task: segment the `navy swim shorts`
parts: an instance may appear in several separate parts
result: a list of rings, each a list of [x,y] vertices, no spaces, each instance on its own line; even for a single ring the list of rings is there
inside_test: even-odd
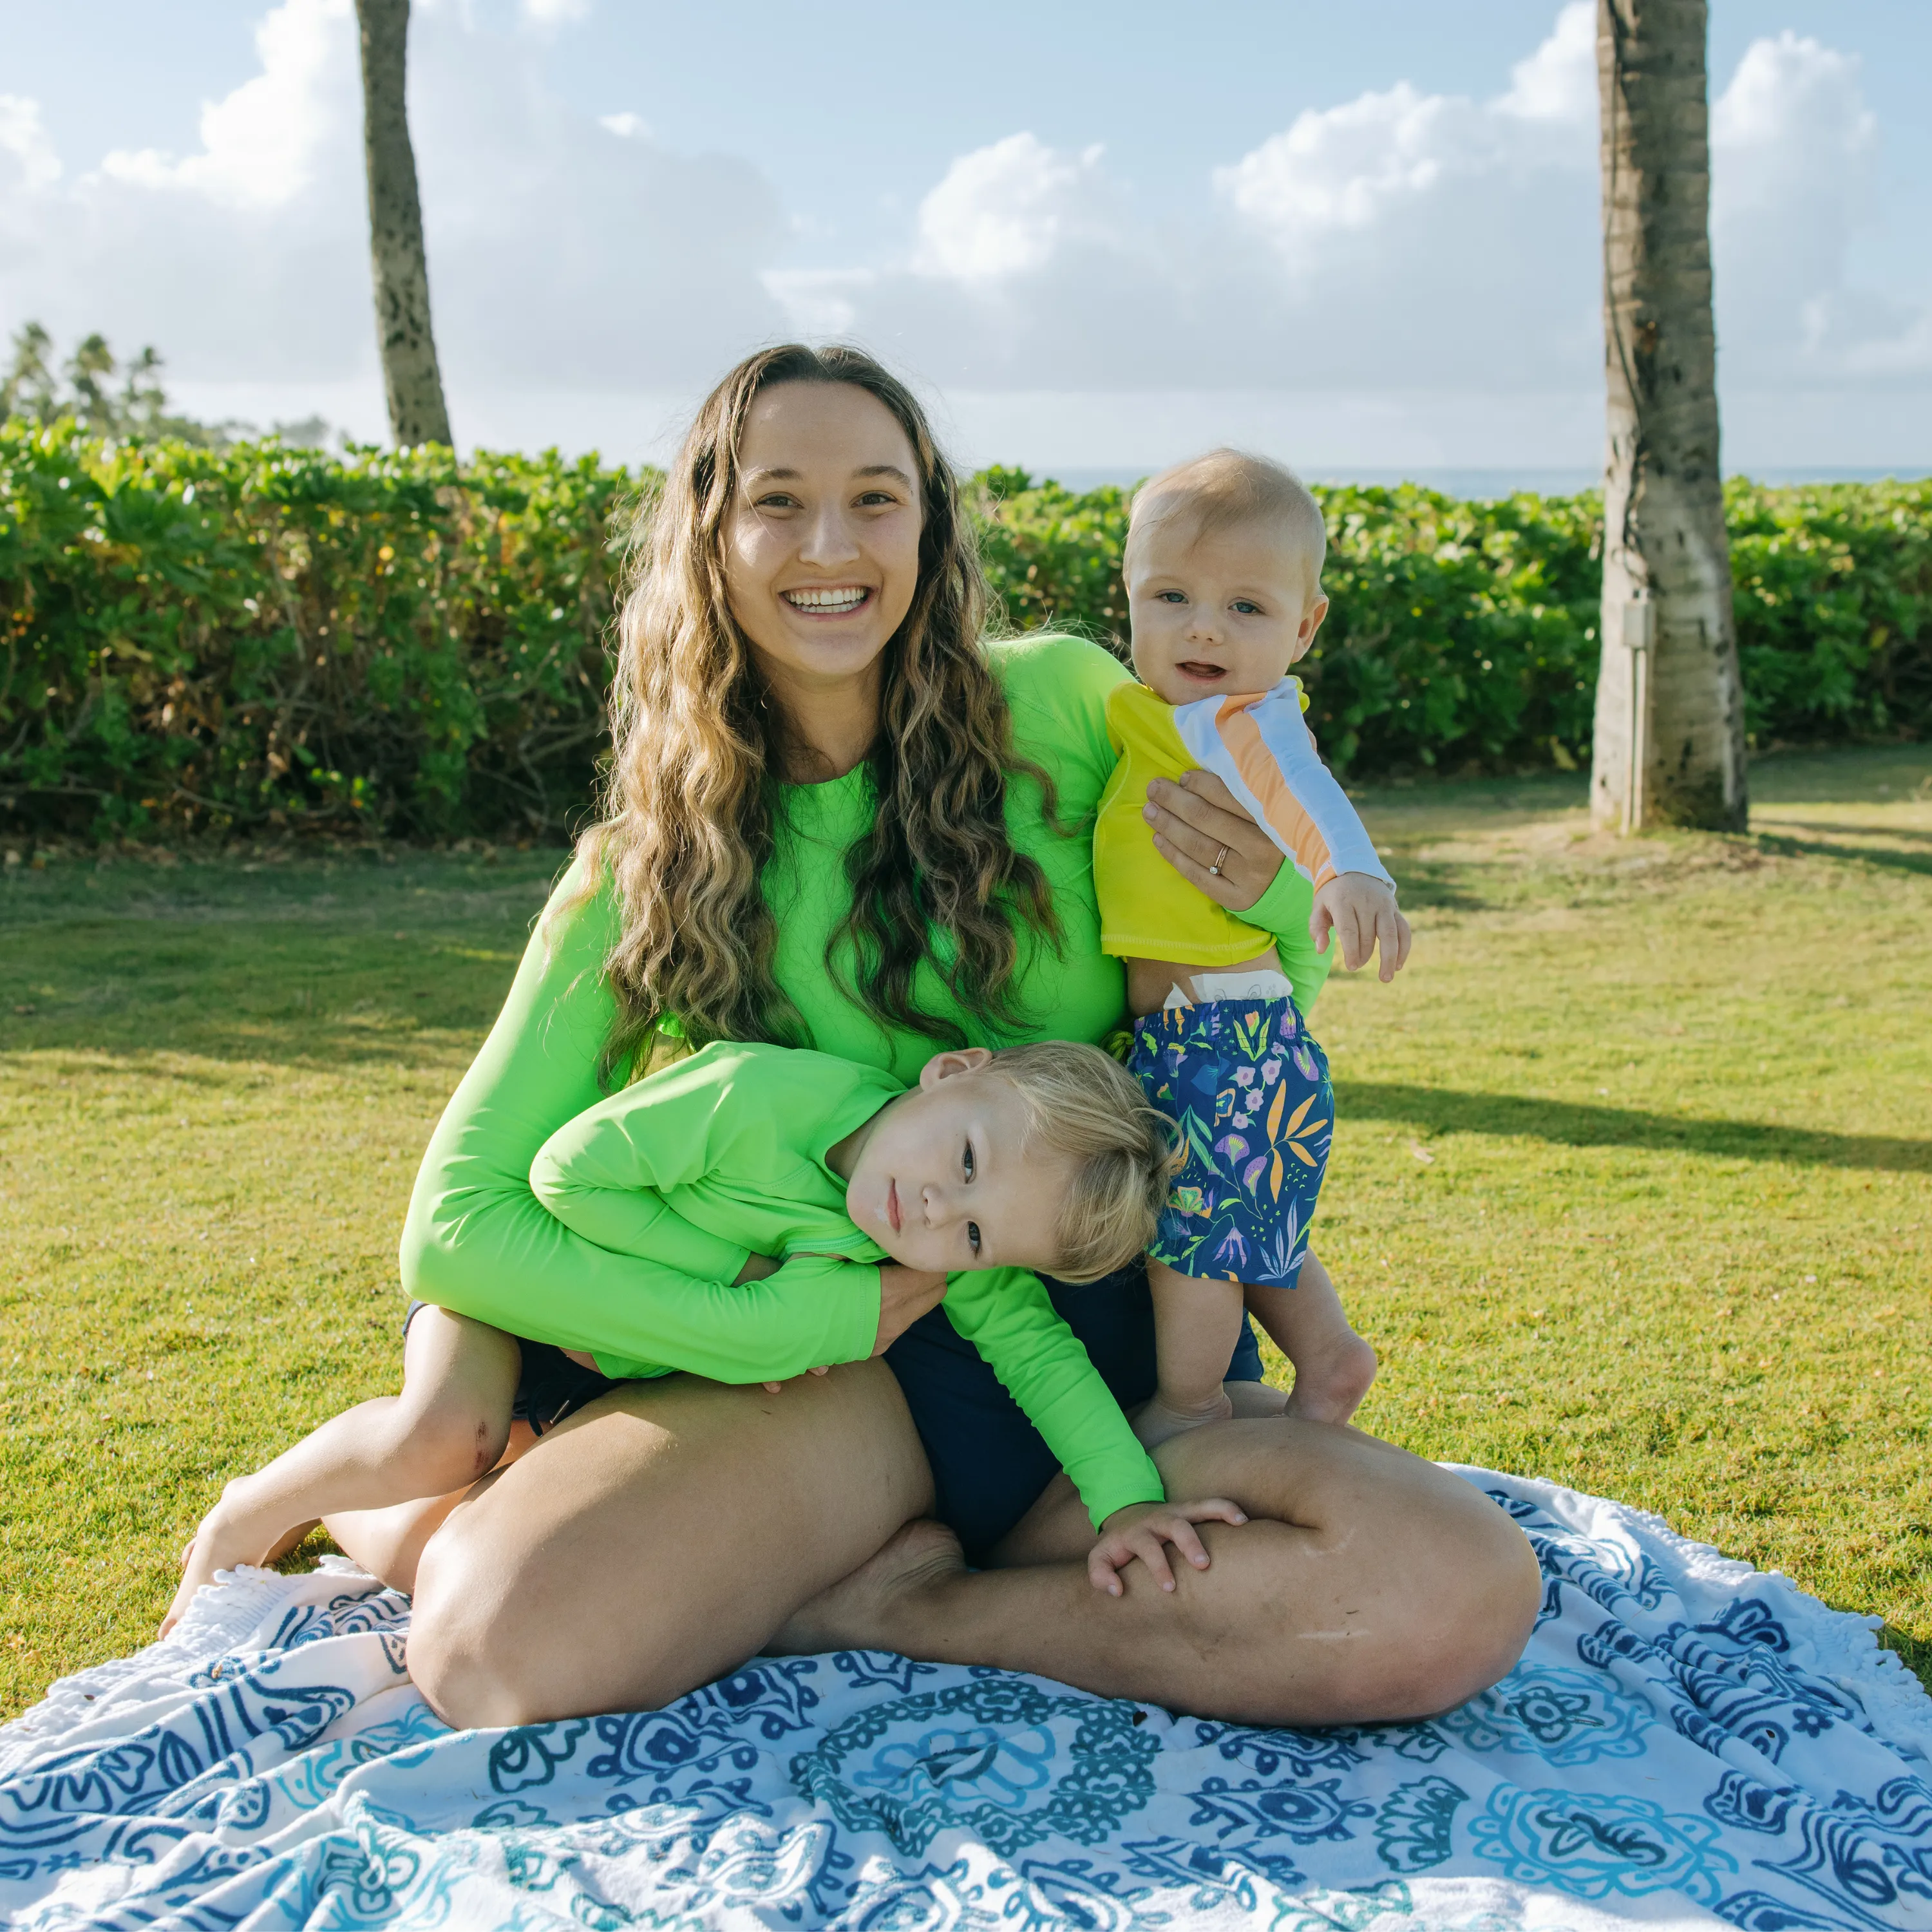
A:
[[[934,1514],[958,1534],[969,1562],[979,1562],[1024,1516],[1060,1469],[1056,1457],[975,1348],[954,1330],[940,1308],[915,1322],[888,1351],[885,1359],[900,1384],[932,1468],[937,1496]],[[1117,1402],[1130,1409],[1154,1394],[1156,1360],[1151,1303],[1143,1262],[1084,1286],[1046,1280],[1053,1304],[1082,1342]],[[559,1348],[524,1340],[514,1413],[539,1433],[620,1384],[571,1360]],[[1252,1330],[1244,1321],[1227,1379],[1262,1382],[1264,1366]]]
[[[940,1308],[915,1322],[887,1351],[885,1359],[899,1383],[928,1458],[938,1492],[934,1514],[958,1534],[969,1562],[978,1563],[1017,1524],[1060,1469],[1056,1457],[974,1347],[954,1330]],[[1090,1285],[1073,1286],[1045,1278],[1054,1306],[1085,1346],[1094,1366],[1122,1408],[1129,1410],[1152,1395],[1156,1382],[1153,1309],[1143,1262]],[[1261,1354],[1252,1329],[1244,1320],[1226,1379],[1259,1382],[1264,1378]]]

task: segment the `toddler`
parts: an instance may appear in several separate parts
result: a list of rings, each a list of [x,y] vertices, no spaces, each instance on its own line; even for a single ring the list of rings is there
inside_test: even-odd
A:
[[[1076,1484],[1100,1537],[1088,1564],[1095,1587],[1121,1594],[1118,1571],[1137,1556],[1171,1589],[1166,1542],[1202,1569],[1208,1560],[1192,1524],[1246,1519],[1223,1498],[1168,1505],[1160,1476],[1078,1340],[1053,1308],[1037,1274],[1090,1282],[1126,1265],[1151,1238],[1173,1162],[1172,1132],[1119,1064],[1094,1046],[1054,1043],[938,1054],[909,1092],[881,1071],[815,1052],[764,1045],[716,1043],[637,1082],[566,1124],[536,1155],[530,1178],[538,1200],[567,1226],[599,1245],[682,1270],[700,1255],[724,1280],[691,1276],[691,1334],[712,1344],[734,1318],[734,1289],[754,1279],[820,1280],[889,1261],[950,1276],[944,1306],[955,1328],[980,1350]],[[259,1472],[230,1484],[197,1529],[164,1632],[219,1569],[264,1559],[315,1519],[453,1492],[495,1467],[508,1440],[521,1361],[517,1342],[487,1324],[419,1304],[408,1323],[404,1391],[338,1415]],[[597,1334],[538,1334],[615,1379],[664,1375],[665,1366],[612,1354]],[[815,1328],[795,1337],[805,1362],[824,1336]]]
[[[1148,782],[1202,768],[1221,778],[1235,800],[1316,889],[1310,933],[1321,950],[1334,935],[1351,970],[1379,943],[1384,981],[1405,962],[1410,938],[1390,879],[1352,806],[1317,756],[1292,665],[1308,650],[1328,609],[1319,581],[1326,542],[1319,507],[1293,473],[1272,463],[1223,449],[1175,467],[1144,485],[1134,502],[1124,562],[1136,682],[1122,683],[1108,699],[1108,727],[1120,760],[1099,806],[1093,855],[1105,950],[1124,958],[1134,1026],[1130,1066],[1150,1103],[1178,1123],[1185,1154],[1149,1252],[1159,1358],[1159,1390],[1138,1420],[1144,1442],[1231,1412],[1222,1383],[1246,1304],[1296,1367],[1289,1413],[1339,1423],[1353,1412],[1374,1376],[1373,1350],[1350,1327],[1324,1270],[1304,1268],[1309,1227],[1330,1146],[1334,1112],[1325,1055],[1309,1035],[1271,936],[1216,898],[1228,849],[1182,853],[1198,885],[1156,853],[1144,808]]]

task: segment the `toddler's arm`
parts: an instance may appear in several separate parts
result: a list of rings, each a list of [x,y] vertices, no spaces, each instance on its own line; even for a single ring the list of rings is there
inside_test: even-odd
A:
[[[1162,1479],[1082,1344],[1055,1310],[1037,1275],[1018,1269],[990,1269],[952,1276],[943,1306],[953,1328],[977,1349],[1034,1425],[1078,1490],[1096,1530],[1125,1505],[1165,1501]]]
[[[616,1010],[603,964],[621,927],[621,914],[607,880],[590,902],[578,902],[579,871],[560,886],[487,1042],[448,1105],[424,1155],[400,1244],[403,1283],[412,1295],[516,1335],[566,1348],[615,1347],[632,1358],[709,1376],[790,1376],[819,1364],[862,1360],[872,1352],[882,1318],[876,1275],[856,1269],[837,1292],[774,1279],[733,1289],[720,1263],[688,1274],[588,1241],[561,1222],[532,1196],[530,1162],[556,1127],[602,1100],[596,1066]],[[817,1338],[801,1346],[801,1329]]]
[[[1340,940],[1344,964],[1352,971],[1363,964],[1378,944],[1382,952],[1382,978],[1389,980],[1406,961],[1411,943],[1408,924],[1396,907],[1394,881],[1382,865],[1358,812],[1321,758],[1300,708],[1298,686],[1248,710],[1226,718],[1190,718],[1183,737],[1316,890],[1309,932],[1318,952],[1326,952],[1331,933]]]
[[[1328,950],[1331,934],[1338,944],[1344,966],[1352,972],[1361,966],[1379,946],[1381,955],[1380,980],[1388,983],[1406,963],[1413,941],[1409,923],[1397,908],[1394,886],[1379,878],[1351,871],[1330,878],[1316,891],[1308,930],[1318,952]]]

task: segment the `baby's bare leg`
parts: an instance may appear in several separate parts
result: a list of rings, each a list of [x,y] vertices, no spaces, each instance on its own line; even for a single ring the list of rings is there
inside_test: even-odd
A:
[[[1148,1448],[1183,1431],[1232,1414],[1232,1407],[1222,1384],[1244,1318],[1241,1286],[1238,1282],[1187,1276],[1150,1258],[1147,1264],[1155,1322],[1158,1373],[1157,1392],[1134,1418],[1136,1432]]]
[[[517,1341],[488,1325],[428,1306],[412,1320],[406,1345],[404,1388],[401,1396],[371,1400],[333,1418],[261,1470],[229,1483],[184,1553],[184,1576],[161,1628],[165,1635],[218,1570],[264,1561],[294,1528],[339,1511],[365,1510],[463,1489],[495,1466],[504,1450],[521,1357]]]
[[[1312,1421],[1340,1424],[1352,1417],[1374,1379],[1378,1363],[1372,1346],[1350,1325],[1326,1268],[1311,1251],[1305,1256],[1295,1288],[1247,1286],[1246,1304],[1295,1368],[1295,1382],[1285,1409],[1287,1414]]]

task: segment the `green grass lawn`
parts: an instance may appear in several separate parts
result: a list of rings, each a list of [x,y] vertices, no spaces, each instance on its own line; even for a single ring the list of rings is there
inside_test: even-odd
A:
[[[1761,761],[1751,836],[1593,840],[1576,779],[1390,790],[1364,800],[1418,927],[1417,957],[1395,987],[1337,976],[1315,1015],[1334,1060],[1342,1120],[1317,1239],[1384,1366],[1363,1423],[1424,1454],[1538,1474],[1660,1511],[1684,1532],[1790,1575],[1833,1604],[1884,1616],[1889,1640],[1925,1671],[1932,1663],[1932,1486],[1926,1461],[1932,1180],[1932,753],[1917,748]],[[54,1676],[144,1642],[169,1597],[176,1552],[217,1486],[342,1406],[392,1387],[400,1366],[394,1240],[423,1140],[498,1004],[557,854],[510,853],[9,865],[0,896],[0,1711],[17,1711]]]

